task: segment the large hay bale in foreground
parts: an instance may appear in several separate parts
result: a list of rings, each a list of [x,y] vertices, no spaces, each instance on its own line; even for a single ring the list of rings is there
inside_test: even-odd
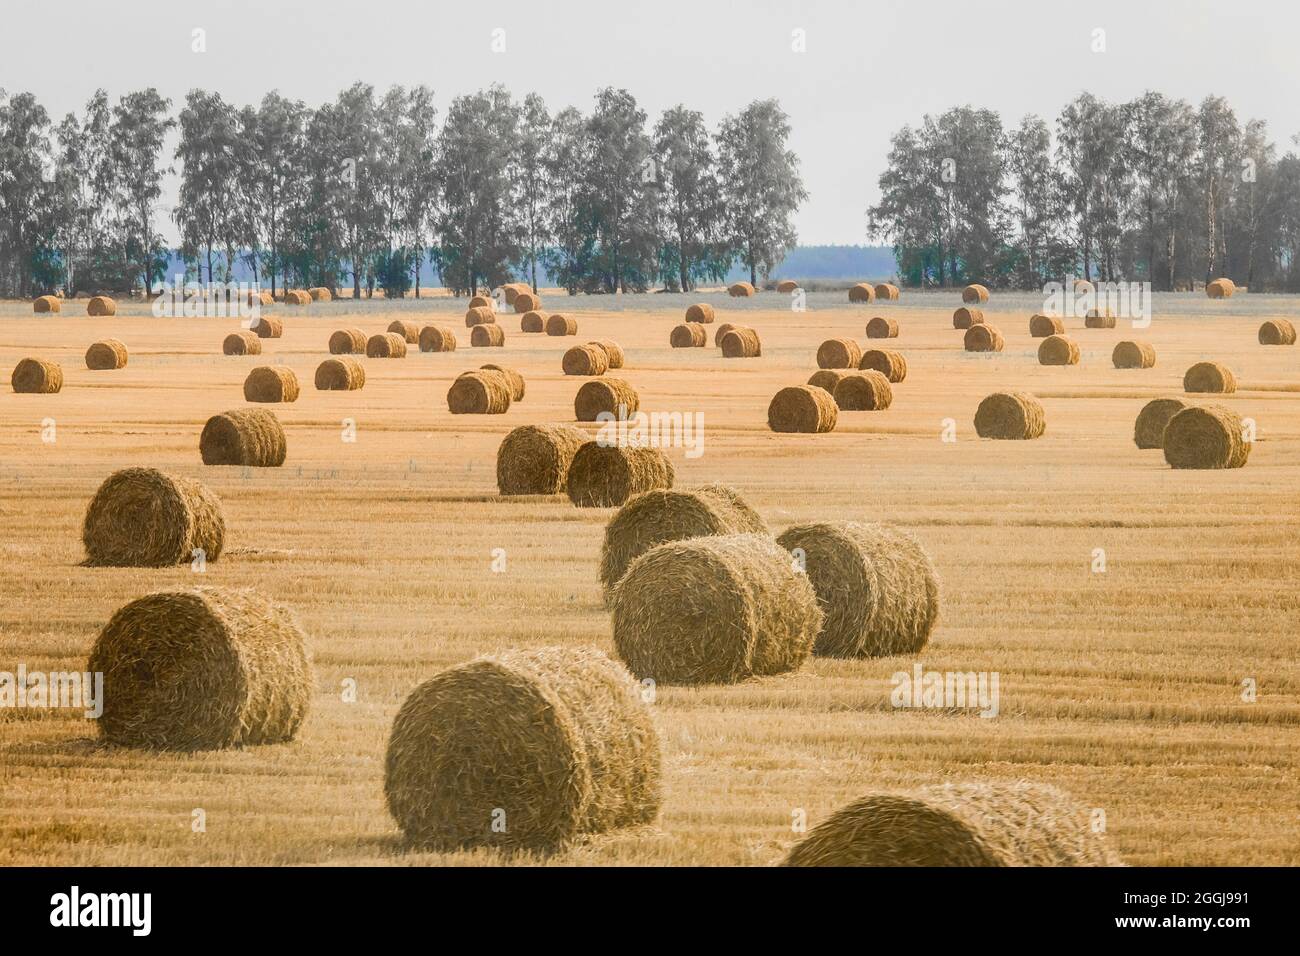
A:
[[[521,332],[528,333],[542,333],[545,329],[545,316],[539,311],[534,310],[526,313],[521,317],[520,326]]]
[[[223,341],[223,355],[257,355],[262,354],[262,347],[260,338],[252,331],[244,330],[228,334]]]
[[[664,684],[734,683],[756,676],[774,675],[796,669],[807,659],[822,623],[822,614],[808,576],[797,571],[790,555],[768,536],[753,533],[692,538],[658,545],[633,560],[610,594],[615,650],[636,677]]]
[[[865,328],[866,337],[870,339],[889,338],[897,338],[899,333],[899,324],[896,319],[876,316],[870,319]]]
[[[697,303],[688,307],[685,313],[685,321],[688,323],[711,323],[715,321],[716,315],[714,307],[708,303]]]
[[[963,303],[972,304],[986,304],[989,300],[989,290],[981,284],[974,283],[966,286],[962,291],[962,299]]]
[[[569,336],[577,334],[578,327],[576,317],[556,313],[546,317],[545,332],[548,336]]]
[[[900,296],[900,289],[895,285],[891,283],[879,283],[874,288],[876,298],[885,301],[897,301]]]
[[[117,471],[103,481],[88,506],[83,523],[82,538],[89,566],[160,567],[191,563],[196,549],[202,551],[206,561],[216,561],[224,546],[225,522],[221,500],[201,482],[149,468],[129,468]]]
[[[88,349],[85,355],[85,360],[88,370],[113,370],[125,367],[128,363],[128,350],[122,342],[116,339],[106,339],[92,344]]]
[[[754,286],[747,281],[743,281],[732,284],[728,288],[728,294],[732,297],[753,297],[756,293]]]
[[[44,295],[36,298],[33,302],[33,312],[38,314],[49,313],[57,313],[61,312],[61,301],[56,296],[50,295]]]
[[[326,287],[313,287],[306,290],[312,301],[322,301],[327,302],[332,301],[333,297],[331,290]]]
[[[501,371],[482,369],[464,373],[452,382],[447,395],[448,409],[452,414],[502,414],[508,410],[512,401],[513,390],[511,380]]]
[[[496,470],[499,493],[503,495],[547,495],[565,491],[569,468],[575,453],[589,439],[582,430],[567,424],[521,425],[507,434],[498,448]]]
[[[807,384],[824,390],[833,395],[834,389],[839,382],[853,372],[849,370],[839,369],[820,369],[809,378]]]
[[[296,401],[299,395],[299,384],[296,374],[288,366],[258,366],[251,371],[245,381],[243,390],[246,401],[264,403],[290,403]]]
[[[367,357],[376,358],[389,358],[398,359],[407,357],[407,341],[403,334],[395,332],[386,332],[373,334],[367,341],[366,350]]]
[[[277,416],[270,409],[234,409],[208,418],[200,437],[200,453],[204,465],[235,465],[249,467],[278,467],[284,464],[287,452],[287,442],[284,430]]]
[[[578,507],[609,507],[622,505],[633,495],[659,488],[671,488],[675,477],[674,468],[662,450],[655,447],[635,447],[603,444],[592,439],[583,444],[575,454],[569,470],[566,489],[572,502]]]
[[[856,368],[861,359],[861,347],[855,340],[844,338],[837,338],[824,341],[819,348],[816,357],[819,368],[826,369],[830,368],[849,369]]]
[[[317,368],[314,379],[316,390],[359,390],[365,386],[365,371],[360,362],[350,356],[324,360]]]
[[[981,322],[970,326],[966,331],[964,337],[964,349],[968,352],[999,352],[1003,350],[1005,342],[1003,336],[999,330],[992,326]]]
[[[939,613],[939,586],[937,574],[930,556],[916,539],[902,530],[878,524],[841,522],[808,524],[792,527],[777,538],[778,543],[797,557],[814,588],[824,616],[814,647],[814,654],[835,657],[874,657],[917,653],[927,643]]]
[[[626,380],[610,377],[603,377],[584,383],[578,390],[574,402],[576,421],[596,422],[601,414],[625,419],[639,411],[639,394]]]
[[[974,418],[975,427],[979,437],[1006,440],[1026,440],[1038,438],[1045,432],[1045,412],[1039,400],[1031,394],[1020,392],[1000,392],[991,394],[981,401]]]
[[[329,342],[329,352],[334,355],[366,354],[367,337],[361,329],[351,327],[338,330],[332,333]]]
[[[841,411],[873,411],[887,409],[892,403],[892,390],[888,378],[883,374],[874,370],[866,370],[848,374],[835,385],[832,395],[834,402]]]
[[[1030,318],[1029,329],[1031,337],[1040,338],[1064,334],[1065,326],[1062,319],[1041,314],[1035,314]]]
[[[771,400],[768,411],[768,425],[772,431],[786,433],[821,433],[833,431],[838,417],[838,407],[831,393],[824,388],[812,385],[783,387]]]
[[[387,328],[387,332],[402,335],[408,344],[419,344],[420,328],[417,322],[406,320],[393,320]]]
[[[670,334],[670,347],[677,348],[705,347],[707,343],[707,333],[701,324],[691,322],[678,325],[673,328]]]
[[[1162,449],[1164,430],[1171,418],[1189,405],[1181,399],[1167,398],[1153,400],[1147,403],[1140,411],[1135,422],[1134,441],[1139,449]]]
[[[472,306],[467,311],[465,317],[465,324],[467,328],[472,328],[478,325],[489,324],[495,324],[496,320],[496,316],[494,310],[487,306]]]
[[[510,386],[512,402],[518,402],[524,399],[526,391],[526,383],[522,374],[516,369],[493,363],[487,363],[479,367],[481,370],[496,371],[502,373],[506,378]]]
[[[1039,363],[1046,366],[1061,366],[1078,365],[1080,358],[1080,349],[1077,343],[1060,334],[1054,334],[1046,338],[1041,342],[1037,353]]]
[[[1024,782],[1004,783],[954,784],[922,788],[910,793],[876,793],[843,807],[813,829],[784,859],[782,866],[817,867],[924,867],[1117,866],[1123,864],[1092,825],[1092,812],[1055,787]]]
[[[268,602],[252,590],[204,588],[149,594],[120,608],[96,638],[87,668],[104,674],[104,710],[96,725],[106,740],[119,745],[187,751],[284,742],[293,739],[306,717],[315,683],[302,632],[288,609]]]
[[[1284,319],[1274,319],[1263,322],[1258,330],[1258,340],[1260,345],[1272,345],[1279,346],[1296,344],[1297,338],[1296,329],[1291,321]]]
[[[470,343],[472,347],[504,347],[505,341],[504,329],[500,325],[493,324],[489,325],[475,325],[471,331]]]
[[[1108,309],[1104,312],[1096,309],[1092,309],[1087,312],[1085,316],[1085,327],[1092,329],[1112,329],[1116,327],[1116,318]]]
[[[260,338],[278,338],[282,337],[283,331],[283,326],[281,320],[277,318],[269,316],[261,316],[256,324],[252,327],[252,331]]]
[[[605,352],[607,359],[607,368],[612,369],[620,369],[624,367],[625,359],[625,354],[622,348],[618,343],[611,340],[593,340],[589,345],[597,346]]]
[[[454,331],[448,327],[436,325],[426,325],[420,331],[418,340],[420,351],[425,352],[445,352],[456,351],[457,341]]]
[[[872,349],[864,351],[858,366],[860,370],[873,370],[885,375],[890,383],[896,383],[904,381],[907,374],[907,365],[905,357],[897,351],[886,349]]]
[[[848,293],[848,301],[851,303],[873,303],[876,298],[876,289],[870,283],[857,283],[849,288]]]
[[[405,700],[394,721],[386,752],[384,789],[388,808],[412,846],[446,851],[484,846],[549,855],[582,836],[653,822],[661,807],[661,760],[659,739],[649,711],[627,671],[596,648],[551,647],[483,657],[444,671],[418,686]]]
[[[984,317],[982,311],[977,308],[960,307],[954,311],[953,318],[953,327],[956,329],[969,329],[974,325],[984,323]]]
[[[1252,444],[1244,440],[1242,416],[1222,406],[1211,405],[1189,407],[1179,411],[1170,418],[1163,432],[1162,445],[1166,461],[1175,469],[1222,469],[1243,467],[1247,461]]]
[[[571,347],[564,354],[562,358],[562,369],[565,375],[592,376],[603,375],[608,369],[608,357],[604,350],[597,345],[588,344]]]
[[[1116,345],[1112,353],[1112,361],[1115,368],[1120,369],[1144,369],[1153,367],[1156,363],[1156,354],[1153,346],[1146,342],[1122,341]]]
[[[628,500],[606,526],[601,556],[600,579],[607,596],[636,558],[661,544],[698,537],[749,533],[767,535],[769,531],[763,519],[744,500],[737,491],[725,485],[714,483],[687,490],[658,489],[639,494]]]
[[[1184,377],[1184,391],[1190,393],[1215,393],[1226,394],[1235,392],[1237,387],[1235,376],[1227,367],[1215,362],[1201,362],[1195,364],[1188,369]]]
[[[761,356],[761,343],[756,331],[751,328],[743,328],[737,327],[732,329],[722,335],[719,344],[723,358],[752,358]]]
[[[1218,278],[1206,284],[1205,290],[1208,297],[1212,299],[1223,299],[1231,297],[1236,291],[1235,283],[1231,279],[1225,278]]]
[[[87,315],[97,317],[104,317],[116,315],[116,304],[114,299],[106,296],[95,296],[87,301]]]
[[[512,303],[516,313],[521,314],[531,311],[539,310],[541,305],[540,298],[534,293],[525,291],[521,291],[517,295],[513,303]]]
[[[19,361],[11,374],[11,385],[14,393],[45,394],[52,394],[60,391],[63,383],[63,373],[60,365],[53,362],[28,357]]]

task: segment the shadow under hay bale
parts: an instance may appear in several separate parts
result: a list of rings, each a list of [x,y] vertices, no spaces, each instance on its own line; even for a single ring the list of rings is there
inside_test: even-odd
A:
[[[627,381],[618,378],[602,377],[596,380],[586,382],[579,388],[574,401],[576,421],[591,422],[599,421],[599,415],[606,414],[616,419],[629,417],[640,411],[639,394]]]
[[[867,324],[865,330],[866,337],[870,339],[897,338],[899,333],[899,324],[896,319],[877,316],[872,318]]]
[[[565,491],[568,472],[575,453],[588,439],[586,433],[572,425],[564,424],[521,425],[507,434],[498,449],[496,464],[498,490],[501,495],[548,495]]]
[[[825,340],[819,347],[816,358],[819,368],[826,369],[832,368],[843,369],[851,369],[856,368],[861,360],[861,347],[855,340],[844,338]]]
[[[11,374],[11,387],[15,393],[40,394],[49,394],[58,393],[62,387],[64,378],[61,366],[57,363],[28,357],[19,361]]]
[[[449,411],[454,414],[501,414],[507,412],[512,402],[513,387],[509,379],[504,373],[494,370],[481,370],[462,373],[450,386],[447,397]]]
[[[88,300],[87,305],[87,315],[95,317],[103,317],[114,316],[116,313],[116,303],[114,299],[106,296],[95,296]]]
[[[293,370],[285,366],[260,366],[253,369],[246,378],[244,385],[245,400],[250,402],[271,403],[293,403],[299,396],[299,382]]]
[[[700,323],[683,323],[673,328],[670,334],[670,347],[677,348],[705,347],[707,343],[707,332]]]
[[[761,356],[761,343],[757,333],[752,328],[734,327],[722,335],[719,344],[723,358],[755,358]]]
[[[339,390],[348,391],[362,389],[365,384],[365,369],[355,358],[345,356],[325,360],[317,368],[314,381],[317,390]]]
[[[888,378],[878,371],[868,370],[848,374],[836,384],[832,393],[833,400],[841,411],[875,411],[888,409],[892,402],[893,393]]]
[[[777,392],[769,404],[768,415],[768,424],[771,431],[786,433],[824,433],[834,430],[838,416],[838,407],[831,393],[823,387],[804,385],[786,387]]]
[[[88,349],[85,355],[85,362],[88,369],[93,370],[115,370],[125,367],[128,363],[128,351],[126,347],[121,341],[114,339],[107,339],[92,344]]]
[[[387,332],[402,335],[408,345],[419,343],[420,328],[417,322],[406,320],[393,320],[387,328]]]
[[[1059,318],[1036,313],[1030,318],[1029,329],[1031,337],[1042,338],[1064,334],[1065,328],[1064,322]]]
[[[566,489],[573,504],[579,507],[612,507],[622,505],[633,495],[659,488],[672,488],[675,475],[674,467],[662,450],[655,447],[636,447],[604,444],[590,439],[581,446],[575,454],[569,470]]]
[[[977,308],[971,308],[962,306],[955,310],[953,314],[953,328],[961,330],[969,330],[973,325],[984,323],[984,316],[981,310]]]
[[[262,316],[253,327],[252,331],[260,338],[281,338],[283,333],[283,323],[277,318],[269,316]]]
[[[82,538],[88,566],[163,567],[192,562],[195,549],[201,550],[206,561],[217,561],[224,546],[225,520],[220,499],[201,482],[150,468],[128,468],[113,473],[101,484],[88,506],[83,523]]]
[[[1258,332],[1258,340],[1261,345],[1283,346],[1296,344],[1297,334],[1293,323],[1285,319],[1275,319],[1262,322]]]
[[[964,337],[964,349],[968,352],[1002,352],[1005,343],[1003,335],[999,330],[992,326],[981,322],[970,326],[966,331]]]
[[[262,347],[260,338],[253,331],[239,331],[227,335],[223,342],[223,355],[257,355],[262,354]]]
[[[685,321],[688,323],[711,323],[715,321],[716,313],[714,307],[708,303],[697,303],[689,306],[685,313]]]
[[[329,340],[329,352],[334,355],[342,355],[365,354],[367,345],[367,337],[362,329],[355,328],[345,328],[333,332]]]
[[[857,283],[850,287],[848,291],[848,302],[858,304],[869,304],[875,301],[877,294],[876,288],[868,283]]]
[[[1132,341],[1122,341],[1116,345],[1112,353],[1112,361],[1115,368],[1120,369],[1144,369],[1154,367],[1156,363],[1156,354],[1153,346],[1148,343]]]
[[[1163,432],[1162,445],[1166,461],[1173,469],[1226,469],[1243,467],[1247,463],[1252,443],[1245,440],[1243,419],[1236,412],[1221,406],[1191,406],[1179,411],[1170,418]]]
[[[858,365],[859,370],[873,370],[884,374],[891,383],[898,383],[905,380],[907,373],[907,365],[905,357],[897,351],[886,349],[872,349],[863,351],[863,355]]]
[[[1026,440],[1039,438],[1045,431],[1045,412],[1039,400],[1031,394],[1018,392],[991,394],[981,401],[974,418],[975,427],[979,437],[1006,440]]]
[[[434,325],[426,325],[420,330],[419,339],[419,347],[422,352],[448,352],[455,351],[457,344],[457,340],[453,330],[447,327]]]
[[[1185,408],[1189,407],[1188,403],[1176,398],[1150,400],[1141,410],[1135,421],[1134,442],[1139,449],[1158,449],[1162,447],[1164,429],[1172,417]]]
[[[250,467],[278,467],[284,464],[287,452],[287,439],[282,425],[273,411],[261,408],[232,410],[210,417],[206,423],[200,437],[201,458],[205,465],[234,465]]]
[[[962,291],[961,297],[963,303],[972,304],[986,304],[989,300],[989,290],[984,286],[980,284],[968,284]]]
[[[607,369],[623,369],[625,361],[625,353],[619,344],[611,340],[594,340],[586,344],[597,346],[605,352],[607,360]]]
[[[1237,382],[1231,370],[1217,362],[1201,362],[1195,364],[1188,369],[1184,377],[1184,390],[1188,393],[1214,393],[1227,394],[1235,392],[1237,388]]]
[[[394,332],[386,332],[373,334],[367,341],[366,350],[367,357],[374,358],[381,358],[399,359],[407,357],[407,343],[404,335]]]
[[[522,374],[516,369],[492,363],[487,363],[479,367],[481,370],[498,372],[504,375],[509,384],[512,402],[518,402],[524,399],[526,391],[526,383]]]
[[[504,347],[505,341],[504,329],[500,325],[492,324],[490,325],[477,325],[472,328],[470,341],[471,347]]]
[[[602,375],[608,370],[608,357],[604,350],[596,345],[581,345],[569,348],[562,357],[562,370],[565,375],[590,376],[597,376]]]
[[[1048,366],[1068,366],[1077,365],[1080,360],[1080,349],[1077,343],[1060,334],[1054,334],[1042,340],[1038,349],[1038,360],[1041,365]]]
[[[572,316],[555,313],[547,317],[545,325],[545,334],[549,336],[571,336],[577,334],[578,326],[576,318]]]

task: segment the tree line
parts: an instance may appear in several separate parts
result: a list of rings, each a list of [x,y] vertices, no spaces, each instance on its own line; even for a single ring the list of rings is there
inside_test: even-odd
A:
[[[892,138],[887,169],[879,178],[881,200],[867,211],[868,232],[893,244],[901,280],[911,285],[944,287],[975,281],[1004,287],[1039,288],[1049,280],[1078,275],[1105,281],[1149,281],[1156,290],[1190,289],[1193,282],[1226,276],[1257,291],[1300,291],[1300,157],[1293,148],[1280,157],[1263,121],[1241,122],[1223,97],[1209,96],[1197,107],[1153,91],[1127,103],[1110,103],[1085,92],[1065,106],[1053,125],[1032,114],[1007,131],[997,111],[964,106],[900,129]]]
[[[501,85],[454,98],[440,124],[431,89],[394,86],[382,94],[359,82],[315,109],[271,91],[256,105],[233,105],[216,93],[193,89],[178,109],[155,89],[133,92],[112,103],[103,89],[56,125],[30,92],[0,99],[0,294],[26,296],[52,291],[153,290],[165,277],[170,253],[159,232],[164,178],[179,172],[179,194],[172,212],[188,274],[199,281],[228,281],[241,264],[264,286],[350,286],[357,297],[378,287],[394,297],[421,287],[426,267],[458,295],[522,277],[536,286],[540,267],[572,293],[691,289],[701,281],[720,281],[738,259],[756,282],[767,277],[797,240],[792,218],[806,195],[789,141],[790,121],[775,100],[755,101],[709,130],[701,113],[680,105],[666,111],[653,126],[627,90],[601,88],[589,115],[571,107],[552,113],[536,93],[517,100]]]

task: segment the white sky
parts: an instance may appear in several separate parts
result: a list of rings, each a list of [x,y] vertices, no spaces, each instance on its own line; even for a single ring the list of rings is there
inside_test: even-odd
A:
[[[875,199],[892,132],[927,113],[966,103],[998,109],[1008,127],[1031,111],[1051,120],[1068,100],[1085,89],[1112,101],[1130,98],[1149,88],[1195,102],[1211,92],[1227,97],[1241,120],[1263,118],[1280,147],[1300,131],[1300,6],[1286,0],[1091,0],[1087,3],[1041,0],[879,0],[853,3],[848,0],[472,0],[315,0],[311,2],[136,0],[127,5],[91,0],[11,0],[6,4],[0,89],[34,92],[56,120],[103,85],[112,97],[151,84],[178,103],[194,86],[217,91],[234,103],[256,102],[271,88],[315,106],[358,79],[377,86],[426,84],[434,88],[441,118],[451,97],[500,81],[518,96],[537,90],[553,111],[570,104],[588,111],[597,87],[626,86],[654,122],[662,110],[681,101],[703,112],[710,125],[756,98],[776,96],[790,116],[809,199],[797,218],[800,243],[864,243],[864,210]],[[490,53],[491,31],[506,28],[506,53]],[[796,27],[806,31],[807,53],[791,52],[791,34]],[[191,30],[207,31],[207,53],[191,52]],[[1106,53],[1090,51],[1095,27],[1106,30]]]

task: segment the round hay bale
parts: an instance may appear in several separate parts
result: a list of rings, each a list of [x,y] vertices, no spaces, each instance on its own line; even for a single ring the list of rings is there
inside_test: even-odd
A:
[[[587,344],[598,346],[606,353],[608,369],[623,369],[625,361],[625,355],[623,349],[618,343],[611,340],[594,340]]]
[[[1236,392],[1237,382],[1231,370],[1217,362],[1201,362],[1195,364],[1188,369],[1184,377],[1184,391],[1190,393],[1215,393],[1226,394]]]
[[[816,593],[824,618],[812,652],[817,655],[844,658],[916,654],[926,645],[939,613],[939,581],[931,558],[919,542],[905,531],[884,525],[849,522],[805,524],[789,528],[776,541],[798,558]]]
[[[953,312],[953,327],[956,329],[969,329],[974,325],[984,323],[984,317],[981,309],[975,308],[960,307]]]
[[[575,453],[589,438],[582,430],[567,424],[521,425],[508,433],[498,448],[496,470],[498,487],[500,495],[551,495],[565,491],[568,472]]]
[[[750,283],[746,281],[742,281],[733,284],[728,287],[728,294],[732,297],[753,297],[756,293],[754,286]]]
[[[968,352],[1002,352],[1004,345],[1004,338],[998,329],[982,322],[971,325],[966,331],[964,337],[964,349]]]
[[[546,318],[545,333],[549,336],[569,336],[577,334],[577,322],[575,317],[559,314],[552,314]]]
[[[1065,324],[1060,318],[1037,314],[1030,318],[1029,330],[1031,337],[1040,338],[1045,338],[1052,335],[1062,335],[1065,331]]]
[[[483,308],[494,312],[495,302],[490,296],[475,295],[469,300],[468,307],[470,311],[479,308]]]
[[[768,411],[768,425],[772,431],[786,433],[821,433],[833,431],[838,417],[838,407],[831,393],[823,387],[810,385],[783,387],[771,400]]]
[[[354,358],[345,355],[344,357],[324,360],[318,367],[315,374],[315,386],[317,390],[358,390],[364,387],[365,381],[364,367]]]
[[[1154,367],[1156,360],[1154,347],[1148,343],[1132,341],[1122,341],[1115,346],[1112,355],[1112,361],[1115,368],[1120,369],[1142,369]]]
[[[856,368],[861,360],[861,347],[855,340],[844,338],[825,340],[819,348],[817,354],[817,363],[819,368],[826,369],[830,368],[849,369]]]
[[[989,290],[981,284],[969,284],[962,291],[962,302],[968,304],[986,304],[989,300]]]
[[[264,403],[295,402],[299,395],[299,384],[295,373],[288,366],[258,366],[251,371],[245,381],[243,390],[246,401]]]
[[[1223,299],[1231,297],[1236,291],[1235,285],[1230,279],[1224,278],[1218,278],[1206,284],[1205,290],[1208,297],[1212,299]]]
[[[562,358],[562,368],[565,375],[577,375],[594,376],[603,375],[608,369],[608,356],[600,346],[587,344],[571,347],[564,354]]]
[[[1080,349],[1077,343],[1060,334],[1055,334],[1043,339],[1038,350],[1038,360],[1041,365],[1050,366],[1057,366],[1078,365],[1080,358]]]
[[[63,382],[63,373],[60,365],[56,363],[28,357],[21,360],[14,369],[11,376],[11,385],[14,393],[51,394],[60,392]]]
[[[1092,811],[1055,787],[1024,782],[941,785],[902,794],[873,794],[838,810],[811,831],[789,853],[781,865],[801,867],[928,867],[1117,866],[1123,864],[1092,825]]]
[[[610,507],[622,505],[633,495],[659,488],[671,488],[675,477],[674,467],[660,448],[610,445],[591,440],[584,443],[575,454],[568,473],[567,491],[571,501],[578,507]]]
[[[57,313],[61,312],[61,302],[56,296],[50,295],[44,295],[36,298],[33,302],[33,312],[38,314],[43,313]]]
[[[674,327],[670,334],[670,347],[677,348],[705,347],[707,343],[707,333],[701,324],[689,322]]]
[[[1190,405],[1177,398],[1166,398],[1149,401],[1140,411],[1135,422],[1134,441],[1139,449],[1158,449],[1163,447],[1163,433],[1170,419],[1176,414]]]
[[[391,358],[398,359],[407,357],[407,343],[404,335],[396,332],[386,332],[373,334],[368,340],[366,346],[366,356],[373,358]]]
[[[284,464],[287,452],[287,438],[279,420],[272,410],[256,408],[232,410],[209,418],[202,431],[200,439],[200,453],[204,465],[235,465],[249,467],[278,467]]]
[[[418,686],[404,702],[393,723],[386,754],[384,788],[388,809],[412,846],[447,851],[482,846],[550,855],[582,836],[651,822],[657,817],[662,800],[660,742],[650,714],[627,670],[595,648],[551,647],[484,657],[445,671]],[[504,828],[492,825],[504,814]]]
[[[520,314],[538,310],[540,309],[540,298],[535,294],[530,292],[522,291],[516,297],[513,304],[516,313]]]
[[[426,325],[420,331],[418,340],[421,352],[446,352],[455,351],[457,344],[455,333],[450,327],[431,325]]]
[[[508,410],[512,401],[513,390],[510,380],[504,373],[494,370],[478,370],[464,373],[452,382],[447,395],[448,409],[452,414],[502,414]]]
[[[1246,464],[1252,444],[1244,440],[1242,417],[1235,412],[1219,405],[1184,407],[1169,419],[1162,436],[1162,446],[1166,460],[1173,469],[1215,469],[1240,468]]]
[[[852,373],[848,370],[836,369],[820,369],[809,378],[807,384],[824,390],[832,394],[837,383]]]
[[[466,312],[465,321],[466,328],[472,328],[478,325],[485,324],[494,324],[496,320],[495,312],[491,308],[484,306],[472,307]]]
[[[873,303],[877,295],[876,288],[868,283],[857,283],[849,288],[848,293],[848,301],[851,303]]]
[[[126,346],[117,339],[107,339],[92,344],[88,349],[85,356],[85,361],[88,369],[95,370],[113,370],[125,367],[128,362],[128,352]]]
[[[883,338],[897,338],[899,331],[899,325],[896,319],[881,317],[873,317],[868,323],[865,331],[867,337],[872,339]]]
[[[253,331],[241,331],[228,334],[223,341],[223,355],[257,355],[262,354],[262,348],[261,341]]]
[[[835,403],[841,411],[871,411],[888,409],[892,402],[892,390],[888,378],[878,371],[869,370],[855,372],[847,375],[836,384],[832,393]]]
[[[367,345],[367,337],[362,329],[354,328],[345,328],[333,332],[329,340],[329,352],[334,355],[365,354]]]
[[[661,544],[698,537],[750,533],[768,536],[769,531],[764,521],[735,490],[725,485],[714,483],[688,490],[653,490],[634,496],[625,503],[607,525],[602,546],[600,579],[607,596],[636,558]]]
[[[787,294],[795,292],[799,289],[798,283],[794,280],[786,279],[788,280],[782,280],[777,283],[776,290],[779,293]]]
[[[602,377],[602,378],[584,383],[577,392],[574,402],[576,420],[587,422],[598,421],[600,415],[604,414],[618,418],[625,418],[639,411],[639,396],[635,389],[626,381],[618,378]]]
[[[310,304],[312,300],[310,294],[305,290],[286,290],[283,297],[282,302],[286,305],[290,305],[301,306]]]
[[[407,344],[418,344],[420,339],[420,328],[417,322],[406,320],[393,320],[387,328],[387,332],[399,334],[403,336]]]
[[[82,537],[89,566],[160,567],[191,563],[195,549],[203,550],[205,561],[217,561],[224,546],[225,520],[221,501],[209,488],[195,480],[149,468],[128,468],[114,472],[99,486],[84,516]]]
[[[900,291],[898,287],[891,283],[879,283],[874,288],[876,298],[885,301],[897,301],[900,296]]]
[[[1096,309],[1092,309],[1087,312],[1085,316],[1085,327],[1096,329],[1112,329],[1116,327],[1116,317],[1108,310],[1104,313]]]
[[[283,327],[281,320],[277,318],[269,316],[262,316],[253,327],[253,332],[260,338],[278,338],[282,337]]]
[[[1284,319],[1266,320],[1260,327],[1258,333],[1258,344],[1282,346],[1295,344],[1297,339],[1296,329],[1291,321]]]
[[[477,325],[472,328],[470,341],[471,347],[504,347],[505,341],[504,329],[500,325],[492,324],[490,325]]]
[[[696,303],[687,308],[685,315],[685,321],[688,323],[711,323],[715,321],[716,315],[714,307],[708,303]]]
[[[1026,440],[1038,438],[1045,432],[1045,412],[1039,400],[1031,394],[1019,392],[1000,392],[991,394],[981,401],[974,418],[975,427],[979,437],[1006,440]]]
[[[521,291],[515,283],[510,283],[503,286],[501,290],[506,304],[512,306],[520,291]]]
[[[88,300],[87,305],[87,315],[97,317],[113,316],[116,312],[116,304],[114,299],[106,296],[95,296]]]
[[[715,347],[720,347],[722,338],[726,333],[739,328],[746,328],[746,326],[733,323],[721,323],[715,330],[713,343]]]
[[[492,363],[487,363],[479,367],[483,370],[499,372],[505,376],[510,386],[512,402],[518,402],[524,399],[526,391],[526,383],[522,374],[516,369]]]
[[[88,669],[104,675],[104,711],[96,723],[103,738],[115,744],[165,750],[191,751],[292,741],[306,717],[315,683],[302,631],[289,610],[266,600],[251,590],[204,588],[153,593],[120,607],[97,637],[90,654]]]
[[[897,351],[885,349],[865,350],[858,366],[860,370],[872,370],[877,371],[884,375],[890,383],[897,383],[905,380],[907,373],[907,364],[903,355]]]
[[[328,302],[332,300],[333,296],[329,288],[323,287],[314,287],[306,290],[312,301],[321,301]]]
[[[527,333],[544,333],[546,318],[540,311],[533,310],[526,313],[521,317],[520,327],[522,332]]]
[[[615,650],[636,677],[664,684],[734,683],[753,677],[784,673],[798,668],[807,659],[823,620],[809,577],[797,571],[790,555],[766,534],[736,534],[693,538],[658,545],[633,560],[610,594]]]
[[[719,344],[723,358],[752,358],[761,356],[761,344],[756,331],[750,328],[735,327],[722,335]]]

